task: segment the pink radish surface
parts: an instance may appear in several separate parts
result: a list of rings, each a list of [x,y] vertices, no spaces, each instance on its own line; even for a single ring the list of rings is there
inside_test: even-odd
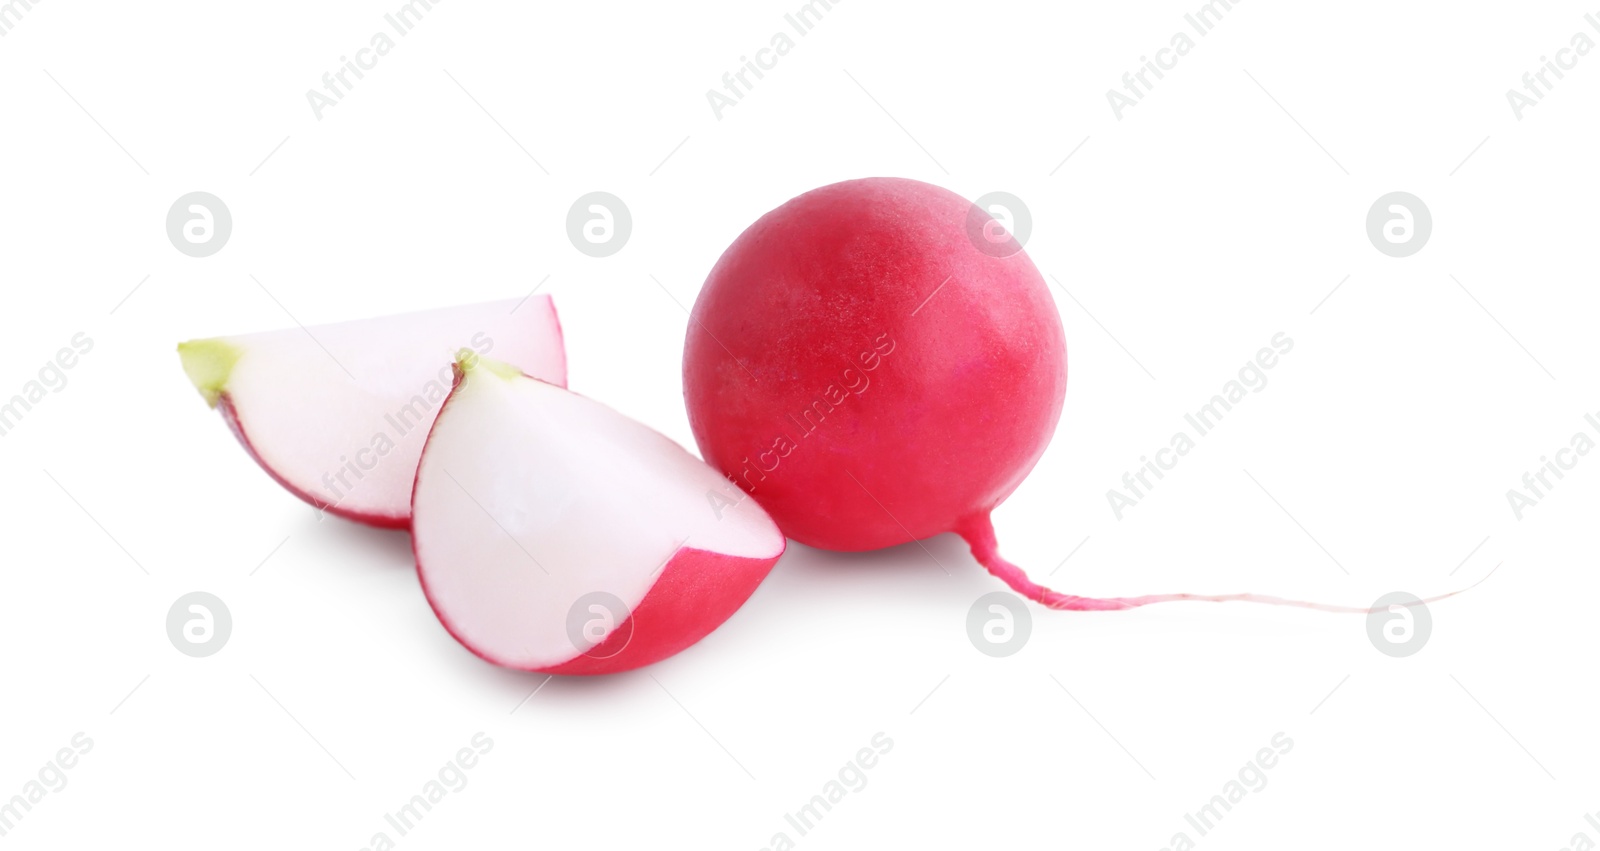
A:
[[[565,385],[566,363],[560,326],[550,297],[540,295],[523,301],[507,300],[333,324],[191,341],[178,346],[185,370],[206,401],[219,411],[248,454],[278,483],[309,504],[345,518],[387,529],[409,526],[411,487],[426,434],[452,384],[451,358],[462,346],[498,357],[548,381]]]
[[[953,531],[967,541],[977,561],[1021,595],[1053,609],[1116,610],[1169,601],[1247,601],[1362,613],[1366,608],[1325,605],[1251,594],[1206,595],[1170,594],[1105,599],[1066,595],[1041,586],[1000,555],[989,514],[1016,489],[1044,452],[1061,414],[1068,377],[1063,327],[1045,281],[1015,241],[980,251],[971,224],[975,215],[991,235],[997,225],[960,195],[906,178],[869,178],[833,184],[800,195],[758,219],[733,242],[712,270],[691,313],[684,358],[685,396],[691,425],[704,458],[758,500],[788,537],[809,545],[839,551],[871,550]]]
[[[662,435],[590,399],[527,376],[510,367],[468,355],[460,362],[456,385],[433,426],[416,473],[413,503],[413,544],[423,591],[443,625],[460,643],[487,661],[511,668],[561,674],[598,674],[633,669],[675,654],[711,632],[744,603],[784,551],[787,541],[754,500],[744,499],[717,472]]]

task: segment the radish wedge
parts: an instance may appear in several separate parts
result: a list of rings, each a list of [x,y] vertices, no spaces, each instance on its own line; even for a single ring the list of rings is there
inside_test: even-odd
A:
[[[207,403],[218,410],[251,457],[277,482],[312,506],[352,520],[386,528],[409,527],[411,489],[426,434],[452,384],[451,356],[464,347],[495,356],[549,382],[565,385],[566,363],[559,322],[549,296],[537,296],[334,324],[191,341],[178,346],[184,370]]]
[[[432,428],[418,469],[413,499],[413,544],[423,591],[443,625],[460,643],[485,660],[509,668],[563,674],[599,674],[633,669],[673,655],[710,633],[744,603],[784,551],[786,541],[770,517],[725,478],[666,437],[594,401],[530,377],[509,366],[463,353],[454,389]]]

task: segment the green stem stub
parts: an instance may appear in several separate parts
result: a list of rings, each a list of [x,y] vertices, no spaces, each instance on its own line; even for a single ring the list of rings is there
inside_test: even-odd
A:
[[[210,407],[215,408],[225,390],[229,378],[242,353],[239,349],[225,340],[214,338],[179,343],[178,350],[186,374]]]
[[[481,368],[486,371],[508,381],[518,378],[523,377],[524,373],[516,367],[500,361],[482,357],[470,349],[463,348],[457,353],[456,364],[463,375],[469,375]]]

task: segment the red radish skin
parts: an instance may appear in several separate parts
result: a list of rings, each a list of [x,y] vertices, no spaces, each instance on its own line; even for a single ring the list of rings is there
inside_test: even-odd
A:
[[[1047,285],[1020,246],[981,252],[969,234],[973,204],[943,188],[903,178],[868,178],[833,184],[800,195],[760,218],[735,240],[712,269],[691,314],[684,354],[685,400],[702,457],[759,501],[788,537],[818,548],[842,551],[873,550],[953,531],[967,541],[977,561],[1019,594],[1050,608],[1079,611],[1121,610],[1170,601],[1245,601],[1344,612],[1370,611],[1252,594],[1168,594],[1121,598],[1093,598],[1063,594],[1038,585],[999,553],[989,514],[1016,489],[1043,453],[1062,413],[1067,375],[1066,347],[1060,319]]]
[[[554,667],[528,667],[494,653],[467,639],[430,593],[426,572],[418,570],[424,596],[448,634],[477,657],[498,666],[540,673],[567,675],[594,675],[616,673],[652,664],[679,653],[704,637],[748,600],[777,559],[745,559],[689,547],[673,556],[648,596],[611,635],[590,650]]]
[[[749,559],[687,547],[673,556],[648,595],[610,637],[576,659],[545,671],[563,675],[587,675],[611,673],[649,665],[674,655],[697,642],[744,604],[771,569],[776,559]]]
[[[1064,333],[1045,283],[1023,253],[1000,259],[977,251],[964,230],[970,203],[946,190],[909,180],[871,179],[839,183],[801,195],[757,221],[734,242],[713,269],[695,305],[686,342],[684,380],[690,422],[704,458],[754,495],[791,539],[839,552],[873,550],[953,530],[966,517],[990,511],[1014,491],[1041,456],[1062,412],[1067,375]],[[793,448],[773,448],[782,435]]]

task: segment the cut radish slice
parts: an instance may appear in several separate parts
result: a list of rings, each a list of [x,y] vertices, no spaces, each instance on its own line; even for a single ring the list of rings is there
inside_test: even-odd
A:
[[[562,674],[601,674],[637,668],[677,653],[711,632],[745,602],[785,549],[786,541],[767,514],[720,474],[659,433],[596,402],[469,353],[458,362],[456,386],[433,426],[419,465],[413,499],[413,544],[424,593],[446,629],[468,649],[490,662],[512,668]]]
[[[178,346],[184,369],[207,402],[221,413],[248,453],[281,485],[313,506],[353,520],[389,529],[409,526],[411,489],[425,437],[453,381],[451,359],[464,347],[499,358],[549,382],[565,385],[566,367],[560,326],[550,297],[539,296],[342,323],[187,342]]]

